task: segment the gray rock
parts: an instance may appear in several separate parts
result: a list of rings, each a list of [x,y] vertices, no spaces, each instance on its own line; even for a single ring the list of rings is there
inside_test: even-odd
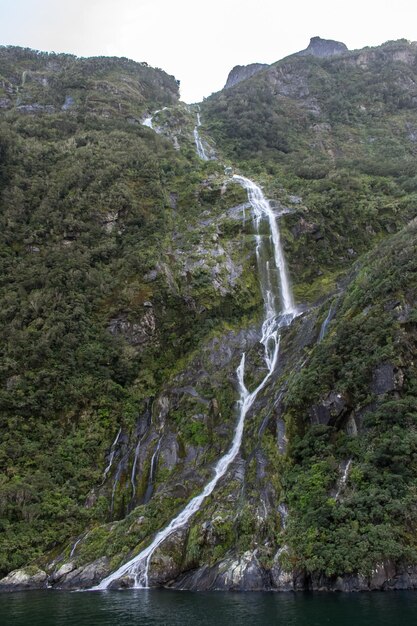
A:
[[[70,573],[76,569],[76,564],[72,561],[65,563],[57,570],[50,576],[49,581],[52,584],[58,583],[62,579]]]
[[[144,275],[143,280],[145,283],[153,282],[157,279],[158,275],[158,271],[155,269],[148,272],[148,273]]]
[[[68,110],[73,107],[75,103],[74,98],[68,95],[67,95],[65,99],[65,101],[61,108],[65,111]]]
[[[47,584],[47,573],[36,567],[27,567],[10,572],[7,576],[0,580],[0,591],[13,591],[33,589],[39,589],[46,588]]]
[[[269,66],[266,64],[258,63],[254,63],[246,66],[242,66],[238,65],[231,70],[229,74],[224,88],[226,89],[230,88],[243,81],[251,77]]]
[[[178,193],[172,192],[170,192],[169,196],[170,206],[172,209],[176,209],[177,208],[178,198]]]
[[[286,435],[286,428],[284,420],[278,417],[277,424],[277,443],[280,454],[285,454],[287,447],[288,441]]]
[[[84,589],[92,587],[110,573],[109,560],[107,557],[101,557],[93,562],[84,566],[71,570],[64,574],[60,578],[56,586],[62,589]]]
[[[30,104],[17,106],[17,111],[21,113],[31,114],[42,113],[55,113],[55,107],[51,105],[43,105],[36,103],[33,104]]]
[[[348,52],[348,48],[344,43],[333,40],[322,39],[318,35],[310,39],[309,45],[306,49],[296,53],[297,56],[306,56],[310,55],[321,58],[325,58],[342,54]]]
[[[294,590],[294,577],[293,573],[285,570],[281,564],[281,559],[282,555],[288,551],[288,547],[285,545],[279,549],[274,558],[273,564],[271,568],[270,572],[272,587],[277,590],[282,591],[290,591]]]
[[[191,572],[187,573],[171,583],[170,586],[177,589],[199,591],[209,590],[226,591],[261,591],[271,588],[269,577],[259,562],[255,553],[248,551],[242,555],[227,558],[217,563],[212,567],[204,566]]]
[[[130,345],[140,348],[153,342],[157,345],[157,333],[155,313],[151,303],[147,301],[143,303],[145,308],[145,311],[140,319],[136,322],[132,322],[127,319],[127,316],[122,314],[118,317],[111,319],[108,325],[108,331],[113,335],[122,335]]]
[[[342,394],[332,391],[326,397],[320,404],[313,405],[309,410],[310,419],[312,424],[328,425],[330,423],[335,423],[347,407],[347,401]]]
[[[389,363],[385,363],[379,365],[374,369],[372,377],[371,387],[371,391],[377,395],[382,395],[390,392],[396,389],[396,384],[394,366]]]

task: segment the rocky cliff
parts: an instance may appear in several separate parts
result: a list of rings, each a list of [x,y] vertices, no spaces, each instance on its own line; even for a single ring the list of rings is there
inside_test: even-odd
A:
[[[306,49],[296,53],[299,56],[305,56],[309,55],[321,58],[326,58],[342,54],[349,51],[344,43],[332,40],[323,39],[318,36],[311,38],[308,46]]]
[[[224,88],[227,89],[232,87],[240,82],[244,81],[268,66],[268,64],[254,63],[246,66],[236,66],[231,70],[229,74]]]

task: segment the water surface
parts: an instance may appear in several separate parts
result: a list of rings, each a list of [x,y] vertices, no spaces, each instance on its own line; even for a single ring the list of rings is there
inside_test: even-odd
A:
[[[148,590],[130,590],[76,593],[53,591],[0,594],[0,626],[157,626],[241,626],[245,624],[253,626],[275,625],[290,626],[405,626],[417,624],[417,592],[405,592],[349,594],[275,593],[201,593]]]

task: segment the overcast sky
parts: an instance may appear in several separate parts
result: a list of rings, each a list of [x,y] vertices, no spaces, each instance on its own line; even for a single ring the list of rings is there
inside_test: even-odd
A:
[[[344,3],[333,0],[217,0],[90,0],[0,0],[0,44],[24,46],[47,51],[68,52],[83,56],[107,55],[128,57],[163,69],[181,81],[181,98],[187,102],[196,102],[222,88],[233,65],[255,62],[271,63],[308,45],[311,35],[343,41],[351,49],[380,44],[390,39],[404,38],[417,41],[417,0],[350,0]]]

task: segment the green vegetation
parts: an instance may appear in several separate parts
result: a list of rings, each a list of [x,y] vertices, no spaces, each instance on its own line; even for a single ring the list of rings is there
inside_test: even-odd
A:
[[[199,263],[216,238],[234,258],[241,250],[241,234],[228,239],[217,233],[216,219],[242,198],[242,191],[231,187],[221,195],[222,169],[214,164],[200,164],[192,148],[192,136],[184,135],[180,152],[170,140],[132,121],[132,116],[176,102],[177,84],[161,71],[125,60],[107,59],[78,59],[65,55],[49,55],[11,48],[0,48],[0,74],[11,103],[0,118],[0,187],[1,337],[0,404],[1,408],[0,481],[0,571],[5,572],[20,566],[109,517],[111,484],[99,489],[109,448],[119,427],[132,434],[147,401],[216,326],[225,319],[235,321],[258,306],[256,283],[237,280],[231,285],[222,266],[217,281],[225,287],[220,292],[213,283],[211,266]],[[124,517],[130,498],[130,480],[125,470],[115,494],[115,515]],[[185,440],[201,445],[208,441],[204,425],[186,420],[183,428]],[[21,103],[53,104],[55,110],[20,110]],[[67,93],[75,100],[69,111],[59,111]],[[213,226],[199,224],[204,212]],[[181,247],[190,263],[187,270],[180,254]],[[179,108],[178,119],[184,118],[184,110]]]
[[[417,267],[416,244],[417,226],[413,224],[389,239],[361,263],[357,276],[349,286],[327,335],[313,350],[307,366],[291,381],[285,401],[287,420],[297,422],[283,479],[290,515],[287,537],[291,550],[288,564],[312,573],[324,572],[328,576],[359,572],[368,576],[376,563],[388,559],[395,563],[417,562],[415,493],[417,486],[417,374],[415,356],[417,343],[416,308]],[[326,424],[311,426],[312,410],[334,390],[345,398],[344,410]],[[339,462],[352,458],[352,467],[342,499],[338,502],[330,495],[340,477]],[[395,374],[383,388],[375,387],[380,366],[385,363],[392,364]],[[352,415],[360,432],[358,437],[347,436],[344,427]]]
[[[238,205],[247,201],[243,188],[226,180],[222,162],[256,179],[284,213],[279,222],[296,301],[307,310],[282,332],[279,367],[259,396],[246,422],[241,458],[192,520],[184,547],[174,539],[165,550],[182,571],[255,550],[260,562],[270,568],[279,546],[290,547],[281,557],[288,568],[314,575],[369,574],[377,563],[390,559],[394,564],[417,563],[415,492],[417,488],[416,258],[417,138],[415,47],[403,41],[330,59],[295,57],[283,61],[231,89],[212,96],[202,104],[203,133],[220,158],[206,163],[196,157],[192,133],[196,114],[178,101],[178,83],[164,72],[124,59],[84,59],[7,47],[0,48],[0,386],[0,573],[34,562],[45,566],[60,553],[67,559],[75,538],[86,532],[76,551],[77,567],[106,554],[114,567],[148,544],[149,538],[194,496],[211,476],[213,464],[228,448],[235,423],[235,370],[243,350],[246,354],[245,384],[253,391],[266,372],[254,331],[261,309],[251,221],[243,218]],[[322,342],[316,340],[332,301],[333,315]],[[139,123],[145,116],[158,109],[155,132]],[[285,529],[278,506],[285,501],[290,512]],[[348,459],[352,464],[339,494],[341,475]],[[138,441],[142,446],[134,477],[132,473]],[[121,436],[110,457],[111,445],[120,429]]]

